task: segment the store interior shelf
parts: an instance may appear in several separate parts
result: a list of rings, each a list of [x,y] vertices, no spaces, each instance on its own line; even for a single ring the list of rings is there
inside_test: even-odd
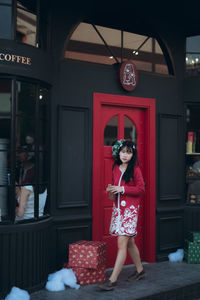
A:
[[[200,153],[195,152],[193,153],[186,153],[186,155],[200,155]]]

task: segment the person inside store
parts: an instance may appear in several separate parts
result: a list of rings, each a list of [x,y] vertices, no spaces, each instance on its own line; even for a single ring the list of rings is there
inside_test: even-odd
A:
[[[109,195],[110,199],[114,198],[113,203],[113,208],[110,226],[110,234],[117,237],[118,252],[113,270],[110,277],[98,287],[102,290],[109,291],[115,289],[117,286],[118,277],[125,262],[128,250],[136,269],[127,279],[129,281],[136,281],[142,279],[146,276],[146,273],[141,262],[139,250],[134,239],[137,234],[137,224],[140,202],[141,198],[144,194],[145,190],[144,182],[137,157],[137,150],[134,142],[125,140],[118,140],[112,147],[113,158],[115,159],[112,170],[112,183],[108,184],[106,191]]]
[[[34,218],[34,206],[35,190],[33,186],[32,185],[29,185],[25,186],[16,186],[16,197],[18,205],[16,207],[16,216],[15,220],[18,221],[27,219]],[[44,186],[40,186],[42,187],[38,187],[39,191],[39,208],[38,206],[39,213],[39,217],[43,216],[46,202],[47,194],[47,188]]]
[[[25,184],[32,183],[34,179],[35,172],[34,159],[29,155],[32,153],[28,152],[28,149],[26,145],[24,146],[18,147],[17,152],[17,165],[16,170],[17,182],[20,184]]]

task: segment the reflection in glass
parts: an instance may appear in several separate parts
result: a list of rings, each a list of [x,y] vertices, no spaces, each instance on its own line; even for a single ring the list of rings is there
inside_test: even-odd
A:
[[[132,121],[126,116],[124,116],[124,139],[133,141],[133,142],[137,143],[137,139],[136,128]]]
[[[17,183],[23,185],[27,184],[31,184],[35,182],[35,154],[36,153],[27,151],[27,146],[20,146],[22,147],[18,147],[16,154],[16,175],[15,173]]]
[[[138,69],[151,72],[159,72],[169,74],[168,67],[162,50],[159,45],[158,41],[152,37],[133,33],[96,25],[96,28],[104,39],[109,47],[113,47],[113,50],[115,57],[108,52],[103,42],[93,27],[90,23],[81,22],[74,31],[66,44],[65,53],[65,58],[74,59],[110,65],[116,64],[116,60],[121,61],[121,37],[123,34],[123,60],[132,60]],[[155,71],[154,65],[159,63],[159,67]]]
[[[200,46],[199,48],[200,42],[200,35],[195,36],[187,37],[186,42],[186,71],[188,75],[199,75],[200,73]]]
[[[0,221],[7,219],[8,215],[8,205],[7,201],[8,193],[8,184],[10,184],[10,163],[7,150],[8,146],[8,140],[4,139],[0,139]]]
[[[4,138],[10,140],[10,124],[11,102],[11,82],[10,80],[6,80],[0,79],[0,138]]]
[[[0,79],[0,114],[8,115],[10,114],[11,106],[11,82],[10,80],[6,80]]]
[[[48,153],[44,152],[40,152],[39,155],[39,182],[40,184],[48,181],[48,173],[49,169],[48,162],[49,156],[48,158]]]
[[[199,120],[200,110],[200,106],[196,105],[189,105],[186,109],[186,121],[187,125],[186,138],[186,172],[187,194],[187,199],[188,203],[192,204],[196,204],[200,205],[200,124]]]
[[[118,116],[115,116],[109,120],[104,131],[104,145],[106,146],[110,146],[117,140],[118,136]]]
[[[8,217],[8,184],[10,184],[10,159],[8,153],[8,149],[10,145],[10,134],[11,120],[10,116],[11,110],[11,80],[0,79],[0,221],[6,220]]]
[[[23,115],[30,115],[33,117],[35,114],[35,107],[36,89],[36,85],[24,82],[17,82],[16,104],[16,114]]]
[[[188,184],[187,198],[189,203],[194,204],[200,204],[200,155],[195,155],[197,154],[188,156],[187,163],[187,178],[189,183]]]
[[[39,110],[40,116],[38,116],[42,119],[47,119],[48,112],[48,108],[47,104],[49,99],[49,91],[47,89],[43,88],[41,88],[39,94]]]
[[[29,152],[30,151],[34,151],[35,137],[35,118],[24,118],[16,117],[16,136],[17,146],[22,146],[26,145]]]
[[[36,46],[36,34],[37,20],[37,15],[27,10],[23,5],[18,2],[17,13],[17,19],[16,38],[17,40],[22,42],[23,43],[28,44],[34,46]]]
[[[39,198],[39,217],[41,217],[46,214],[46,210],[47,196],[48,195],[47,190],[47,186],[45,185],[40,185],[38,186]]]
[[[48,136],[48,130],[47,121],[43,120],[39,120],[39,129],[40,127],[39,134],[39,148],[40,152],[42,150],[47,150]]]
[[[0,33],[1,39],[12,39],[11,35],[12,27],[11,25],[12,21],[12,10],[11,6],[5,5],[4,6],[0,0]]]

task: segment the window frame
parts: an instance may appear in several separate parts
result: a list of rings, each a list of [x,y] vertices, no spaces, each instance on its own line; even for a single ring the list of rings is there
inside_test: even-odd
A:
[[[98,46],[102,48],[103,46],[110,54],[114,62],[115,59],[116,64],[122,63],[124,61],[128,59],[134,60],[138,61],[137,56],[133,56],[132,58],[128,58],[122,53],[133,51],[130,49],[124,48],[124,34],[129,33],[143,36],[145,39],[139,47],[138,50],[145,44],[148,39],[152,39],[152,52],[149,52],[150,56],[159,54],[155,52],[155,45],[157,41],[157,43],[161,49],[163,58],[165,61],[165,65],[169,73],[156,72],[156,62],[153,61],[149,62],[153,65],[151,66],[152,70],[151,71],[145,70],[139,68],[137,69],[141,71],[150,74],[162,76],[167,76],[167,77],[175,75],[175,70],[172,58],[165,44],[160,37],[156,34],[150,34],[138,32],[137,31],[131,32],[125,31],[122,29],[118,29],[105,26],[102,24],[95,25],[91,23],[86,21],[82,21],[77,24],[70,33],[65,44],[63,54],[63,59],[66,60],[81,61],[81,62],[110,66],[114,65],[115,63],[111,64],[103,62],[99,62],[80,58],[67,57],[67,52],[71,53],[70,52],[70,47],[68,50],[68,44],[72,43],[72,51],[76,52],[73,43],[82,43],[81,41],[77,40],[71,40],[72,35],[77,29],[81,23],[85,23],[92,26],[101,40],[101,42]],[[104,27],[105,29],[118,30],[121,34],[121,44],[118,48],[118,54],[117,57],[115,51],[116,46],[109,45],[109,41],[105,41],[103,35],[98,30],[97,26]],[[88,52],[86,48],[86,52],[82,54],[101,55],[96,53]],[[98,47],[97,44],[91,42],[91,48]],[[145,51],[140,51],[144,57],[148,56],[148,51],[146,55]],[[90,44],[90,42],[82,42],[85,44]],[[145,61],[148,63],[145,58]],[[130,52],[129,55],[130,57]]]
[[[45,15],[41,15],[41,13],[42,5],[41,0],[35,0],[36,2],[36,12],[35,14],[37,18],[36,27],[36,38],[35,45],[33,45],[26,43],[20,41],[16,39],[17,21],[17,7],[18,9],[17,3],[18,1],[17,0],[13,0],[12,13],[12,39],[19,43],[24,44],[30,47],[39,48],[45,50],[46,50],[49,48],[50,44],[50,40],[49,31],[47,27],[47,23],[49,23],[49,18],[48,14],[44,16]],[[45,24],[46,34],[46,39],[44,42],[42,39],[42,34],[41,32],[43,28],[43,25],[41,24]],[[34,13],[28,9],[19,8],[27,12]]]
[[[20,76],[4,75],[0,75],[0,80],[11,80],[11,103],[10,120],[11,124],[10,129],[10,146],[9,150],[10,154],[10,183],[7,184],[8,190],[7,204],[8,212],[8,220],[1,220],[0,225],[14,224],[23,223],[36,222],[46,218],[50,217],[49,205],[50,197],[50,159],[51,155],[50,140],[50,134],[51,130],[50,125],[50,119],[51,97],[51,86],[44,82]],[[17,221],[15,219],[15,210],[16,206],[15,201],[15,189],[16,185],[15,182],[16,176],[15,172],[16,164],[16,133],[15,129],[16,121],[16,96],[17,82],[29,83],[35,85],[36,90],[35,99],[35,133],[35,143],[36,165],[36,173],[34,186],[36,187],[36,196],[34,200],[34,218]],[[47,143],[48,151],[39,151],[39,138],[38,138],[40,114],[39,113],[39,101],[36,100],[40,98],[39,97],[40,89],[48,89],[47,114],[48,138]],[[38,178],[39,170],[38,165],[39,155],[41,152],[47,154],[48,164],[48,176],[46,185],[47,185],[48,196],[46,202],[47,212],[43,216],[39,216],[38,209],[39,205],[39,201],[38,187],[43,185],[44,183],[39,182],[39,176]]]
[[[191,72],[187,67],[187,65],[186,58],[187,60],[187,55],[193,55],[197,54],[200,58],[200,48],[199,51],[187,51],[187,40],[188,38],[199,37],[200,39],[200,33],[196,33],[196,34],[186,36],[185,39],[185,59],[184,63],[185,77],[189,77],[187,78],[194,77],[200,77],[200,60],[198,60],[199,64],[199,72],[197,72],[197,68],[193,68]],[[195,65],[195,62],[194,63]]]

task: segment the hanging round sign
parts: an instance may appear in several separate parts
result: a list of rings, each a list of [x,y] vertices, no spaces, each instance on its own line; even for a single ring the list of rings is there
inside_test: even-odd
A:
[[[135,64],[131,61],[130,60],[123,62],[120,66],[120,81],[123,88],[127,91],[132,91],[136,88],[138,81],[138,75],[137,70]]]

